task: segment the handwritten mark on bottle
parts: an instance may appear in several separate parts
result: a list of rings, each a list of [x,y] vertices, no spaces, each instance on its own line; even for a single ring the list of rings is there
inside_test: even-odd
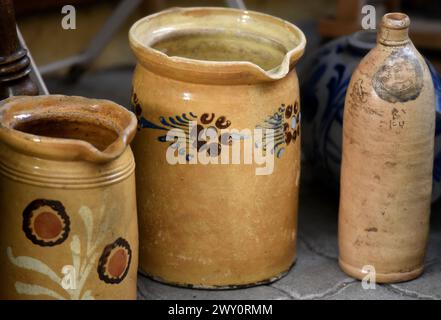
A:
[[[405,102],[417,99],[423,87],[423,69],[419,61],[410,53],[399,50],[392,52],[375,74],[372,80],[372,85],[375,91],[380,98],[390,103]]]

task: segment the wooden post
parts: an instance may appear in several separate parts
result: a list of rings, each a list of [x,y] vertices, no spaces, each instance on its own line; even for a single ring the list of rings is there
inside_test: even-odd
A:
[[[20,95],[38,95],[38,87],[32,81],[29,75],[31,70],[30,65],[30,61],[27,55],[27,51],[20,45],[17,34],[15,15],[14,8],[12,0],[0,0],[0,100],[4,99],[11,96]]]

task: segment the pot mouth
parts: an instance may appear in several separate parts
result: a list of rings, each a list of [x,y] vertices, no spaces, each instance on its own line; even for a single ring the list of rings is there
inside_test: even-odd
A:
[[[286,21],[266,14],[245,10],[226,8],[203,7],[193,8],[173,8],[142,18],[132,26],[129,32],[129,38],[131,47],[138,59],[139,63],[148,69],[168,77],[190,82],[229,84],[238,84],[277,80],[283,78],[292,69],[303,54],[306,43],[306,39],[302,31],[294,25]]]
[[[384,27],[397,30],[408,29],[410,25],[410,19],[406,14],[399,12],[392,12],[384,15],[381,22]]]
[[[0,102],[0,141],[21,152],[29,155],[47,159],[70,161],[82,160],[97,163],[110,161],[120,156],[132,140],[136,132],[137,121],[134,115],[123,107],[111,101],[98,99],[91,99],[75,96],[50,95],[44,96],[26,97],[22,96],[10,98]]]

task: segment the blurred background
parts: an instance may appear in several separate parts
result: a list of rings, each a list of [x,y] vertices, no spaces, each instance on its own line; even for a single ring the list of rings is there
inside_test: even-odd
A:
[[[136,62],[129,48],[127,36],[130,26],[138,19],[146,15],[174,6],[226,6],[229,1],[211,0],[146,0],[142,1],[100,0],[42,0],[36,1],[14,0],[18,24],[25,40],[44,78],[51,93],[77,94],[112,99],[122,104],[127,104],[129,99],[131,70]],[[320,45],[334,38],[352,33],[360,29],[361,7],[366,4],[374,4],[379,18],[387,11],[401,10],[409,14],[412,19],[412,39],[417,46],[440,71],[441,69],[441,6],[438,0],[395,0],[379,1],[351,0],[244,0],[247,9],[264,12],[286,19],[299,25],[307,35],[308,45],[306,57],[314,52]],[[55,62],[83,53],[95,42],[99,32],[104,38],[102,48],[95,48],[93,60],[82,66],[64,66]],[[76,30],[64,30],[61,26],[61,7],[67,4],[76,6]],[[105,23],[115,15],[111,29]],[[118,6],[125,6],[126,11]],[[87,76],[82,76],[84,71]]]

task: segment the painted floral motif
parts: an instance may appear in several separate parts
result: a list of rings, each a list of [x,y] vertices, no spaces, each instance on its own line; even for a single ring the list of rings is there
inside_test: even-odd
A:
[[[44,261],[28,256],[14,256],[12,247],[7,247],[7,255],[11,263],[19,268],[44,275],[50,279],[61,290],[55,291],[52,289],[33,283],[25,283],[18,280],[15,284],[15,288],[18,294],[39,296],[42,295],[51,297],[57,299],[94,299],[91,290],[85,290],[86,282],[98,260],[105,237],[108,233],[110,228],[109,215],[105,213],[106,207],[102,205],[100,215],[105,218],[94,226],[94,213],[86,206],[81,206],[78,212],[86,231],[86,236],[82,243],[80,238],[77,234],[72,235],[70,244],[71,258],[71,265],[74,277],[73,278],[74,285],[72,287],[66,286],[63,279],[48,265]],[[106,256],[108,261],[105,265],[109,274],[113,277],[116,275],[119,282],[123,280],[130,266],[131,252],[129,244],[123,239],[115,241],[115,248]],[[40,207],[36,205],[42,203],[36,200],[31,203],[25,210],[25,212],[34,212]],[[54,209],[54,203],[58,204],[55,208],[60,209],[60,202],[56,201],[48,202],[44,202],[44,206],[48,206],[58,213],[61,211]],[[118,251],[119,246],[125,251],[123,252]],[[47,219],[52,225],[54,221]],[[127,258],[124,266],[124,257]],[[105,253],[108,246],[104,248]]]
[[[231,121],[227,120],[225,116],[221,116],[217,118],[214,113],[203,113],[199,119],[200,124],[196,124],[198,125],[192,129],[198,131],[189,133],[198,137],[197,141],[193,141],[193,147],[195,147],[198,152],[206,152],[210,156],[215,157],[221,154],[222,145],[230,145],[231,141],[230,134],[226,134],[229,136],[222,136],[220,130],[226,129],[231,126]],[[201,140],[201,132],[206,131],[206,136],[218,136],[218,141],[214,143],[208,143],[208,141],[202,138]],[[211,145],[216,144],[213,146]]]
[[[182,137],[186,144],[181,144],[177,141],[169,141],[171,146],[176,149],[180,155],[186,155],[187,162],[192,158],[187,152],[187,145],[191,136],[198,137],[197,141],[193,141],[193,146],[199,152],[207,152],[208,156],[215,157],[221,154],[222,146],[231,146],[234,141],[248,138],[239,134],[227,133],[221,134],[221,130],[230,128],[232,124],[230,120],[225,116],[216,116],[215,113],[204,113],[200,116],[190,112],[168,117],[160,116],[159,123],[155,123],[148,120],[142,115],[142,109],[136,93],[132,91],[132,102],[131,100],[132,111],[137,117],[139,130],[144,128],[162,130],[166,133],[157,137],[160,142],[166,142],[167,132],[173,129],[180,129],[186,137]],[[276,154],[279,159],[283,154],[287,146],[295,142],[300,135],[300,109],[297,101],[292,105],[281,104],[277,112],[265,119],[264,122],[256,126],[256,128],[276,130],[274,136],[271,141],[264,138],[262,147],[265,153],[268,146],[271,142],[275,144],[271,152]],[[213,147],[213,142],[209,143],[208,139],[203,138],[202,132],[211,137],[217,136],[218,140]],[[197,122],[197,125],[189,129],[191,121]]]
[[[129,243],[123,238],[119,238],[114,242],[106,246],[99,260],[98,267],[97,271],[100,279],[105,282],[111,284],[117,284],[124,280],[129,270],[131,261],[132,253]]]
[[[221,135],[221,130],[231,127],[231,122],[225,115],[217,116],[213,113],[203,113],[200,117],[192,112],[184,113],[180,115],[165,117],[163,116],[159,117],[159,123],[155,123],[148,120],[142,115],[142,110],[136,93],[132,93],[132,112],[134,112],[138,120],[138,130],[145,128],[150,129],[155,129],[165,131],[163,135],[158,136],[159,142],[169,142],[172,147],[176,149],[179,154],[186,155],[187,162],[192,158],[187,152],[186,145],[182,145],[175,141],[167,141],[167,132],[173,129],[180,129],[185,135],[184,139],[187,145],[191,137],[199,137],[193,140],[193,147],[199,152],[206,152],[208,156],[215,157],[221,154],[222,146],[230,146],[234,135],[227,134]],[[218,136],[218,141],[213,144],[213,142],[209,143],[209,139],[204,139],[203,131],[206,135],[211,137]],[[197,126],[193,126],[190,133],[190,121],[197,122]]]
[[[23,230],[27,238],[37,245],[42,246],[55,246],[64,242],[68,237],[70,229],[70,220],[62,203],[54,200],[38,199],[31,202],[23,211]]]
[[[281,104],[277,112],[265,119],[263,123],[256,126],[256,128],[263,129],[270,129],[274,130],[274,136],[271,140],[263,139],[263,149],[266,153],[269,145],[273,145],[272,150],[268,150],[275,154],[279,158],[282,156],[288,146],[299,138],[300,134],[300,126],[301,116],[298,102],[297,101],[292,105]]]

